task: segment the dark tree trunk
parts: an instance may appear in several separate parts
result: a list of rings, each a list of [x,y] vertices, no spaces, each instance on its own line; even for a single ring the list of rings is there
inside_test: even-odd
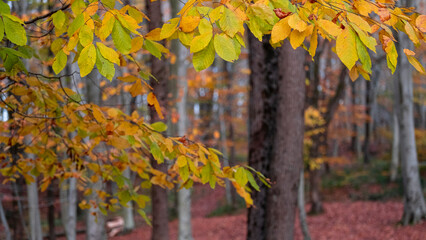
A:
[[[264,39],[263,43],[259,42],[251,35],[249,39],[250,49],[249,63],[252,72],[250,78],[249,145],[249,164],[269,177],[272,182],[272,186],[269,190],[263,186],[260,192],[255,192],[253,196],[255,207],[250,208],[248,212],[248,230],[247,239],[259,240],[264,239],[293,239],[293,234],[300,171],[303,163],[302,156],[304,125],[304,119],[303,115],[305,90],[304,54],[301,49],[295,51],[290,47],[289,43],[285,43],[283,47],[275,50],[269,45],[268,39]]]
[[[49,240],[54,240],[56,239],[55,228],[55,204],[54,185],[52,184],[51,183],[47,190],[47,194],[48,210],[48,215],[49,235]]]
[[[169,239],[168,220],[168,213],[167,190],[158,186],[153,185],[151,190],[152,204],[152,240],[164,240]],[[151,85],[161,107],[164,110],[167,106],[167,84],[169,76],[168,65],[166,61],[160,60],[153,56],[151,56],[151,74],[156,77],[158,81],[154,80],[151,80]],[[149,31],[161,27],[162,23],[161,1],[150,2],[152,0],[146,0],[146,5],[148,16],[150,18],[149,27]],[[152,167],[158,170],[165,172],[167,171],[167,164],[158,164],[152,157],[151,162]],[[152,107],[150,110],[151,122],[156,122],[161,120],[155,110]]]

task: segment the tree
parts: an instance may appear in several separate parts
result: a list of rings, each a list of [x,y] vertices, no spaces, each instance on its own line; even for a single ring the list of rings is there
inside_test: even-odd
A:
[[[140,214],[145,217],[144,207],[150,199],[140,189],[152,185],[170,188],[180,184],[189,189],[194,182],[208,183],[214,188],[217,184],[224,185],[224,179],[229,179],[248,205],[253,204],[248,187],[259,188],[253,177],[253,169],[246,166],[221,167],[217,151],[182,137],[176,138],[163,136],[167,126],[161,122],[148,123],[136,112],[127,114],[117,108],[86,102],[78,92],[63,86],[62,80],[68,76],[62,74],[68,59],[76,60],[81,78],[89,75],[95,67],[103,78],[114,80],[116,67],[133,66],[133,72],[116,78],[124,83],[132,96],[143,95],[160,119],[163,119],[164,96],[146,81],[156,78],[162,83],[164,72],[153,63],[151,73],[136,55],[145,52],[160,59],[169,52],[161,41],[178,38],[193,53],[192,62],[198,72],[213,64],[216,54],[226,61],[234,62],[240,54],[244,41],[245,25],[259,41],[270,33],[272,47],[278,47],[288,38],[292,48],[302,47],[306,38],[310,41],[309,52],[314,57],[319,35],[336,44],[336,53],[353,76],[361,74],[366,79],[371,72],[371,62],[367,48],[374,52],[378,41],[371,35],[379,30],[379,43],[385,50],[391,72],[395,71],[397,60],[396,42],[390,27],[396,28],[408,35],[410,40],[417,45],[424,40],[426,17],[408,9],[395,7],[393,1],[380,2],[356,1],[351,4],[343,1],[286,1],[282,0],[260,1],[227,0],[221,1],[188,0],[176,17],[163,24],[154,25],[147,34],[142,26],[148,19],[142,11],[129,5],[121,7],[109,0],[95,1],[74,0],[70,3],[57,2],[50,12],[36,14],[25,21],[11,14],[9,4],[0,1],[0,36],[2,40],[0,54],[4,69],[1,75],[1,107],[11,113],[8,122],[2,122],[1,142],[5,147],[20,146],[30,157],[20,154],[17,159],[12,158],[10,151],[1,153],[2,175],[10,182],[21,176],[30,184],[40,180],[40,190],[45,190],[53,180],[76,178],[85,196],[98,195],[90,201],[83,201],[78,205],[84,209],[96,209],[93,213],[94,217],[115,210],[133,200],[138,206]],[[269,236],[279,238],[292,235],[292,230],[300,163],[295,159],[272,158],[269,175],[276,182],[268,192],[265,204],[286,209],[285,218],[273,222],[267,220]],[[300,65],[294,66],[289,57],[299,58],[287,46],[275,57],[276,65],[286,64],[293,68],[281,68],[276,84],[271,90],[278,91],[276,116],[270,115],[278,129],[271,145],[292,143],[281,130],[287,124],[295,127],[289,131],[297,130],[303,119],[298,103],[301,92],[298,87],[303,84],[303,79],[298,82],[291,78],[283,82],[288,76],[299,76]],[[297,156],[299,149],[298,145],[290,152],[285,152],[288,146],[279,146],[268,152],[274,156]],[[118,191],[110,194],[102,188],[90,188],[91,184],[111,182],[117,183]],[[122,175],[126,168],[139,175],[143,183],[138,187]],[[164,165],[165,158],[173,161],[167,172],[156,170],[156,164]],[[418,70],[424,72],[423,68],[408,49],[410,63]],[[47,45],[56,57],[51,58],[42,52]],[[285,202],[276,201],[273,196],[280,200],[285,190],[290,189]],[[153,23],[162,15],[157,9],[156,14],[149,14]],[[30,59],[34,67],[25,67],[22,59]],[[50,63],[56,76],[44,71]],[[67,156],[60,164],[57,160],[58,156]],[[286,88],[295,86],[295,92],[287,92]],[[278,172],[281,166],[291,164],[282,172]],[[276,228],[285,220],[286,228]],[[378,15],[381,21],[373,19],[372,15]],[[257,173],[258,177],[265,181],[263,174]],[[295,115],[283,115],[286,110]],[[266,209],[265,214],[272,214],[271,209]],[[148,4],[159,5],[159,0]],[[110,149],[105,152],[98,149]]]
[[[399,157],[401,160],[401,166],[404,190],[404,211],[401,222],[405,225],[412,223],[417,223],[426,217],[426,204],[424,198],[420,181],[414,130],[413,105],[413,93],[412,70],[409,64],[412,60],[412,52],[408,50],[411,46],[410,42],[410,38],[402,34],[398,34],[399,44],[396,46],[398,50],[400,63],[395,82],[395,92],[396,110],[398,119],[400,140],[399,144]],[[409,1],[403,1],[400,3],[412,7],[417,5],[415,0]],[[406,54],[407,58],[402,57],[402,51]]]

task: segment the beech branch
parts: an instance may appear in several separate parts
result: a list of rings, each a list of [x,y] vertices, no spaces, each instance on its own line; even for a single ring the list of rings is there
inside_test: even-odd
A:
[[[67,4],[63,6],[59,9],[52,11],[48,13],[34,18],[30,20],[24,22],[27,26],[27,24],[31,24],[43,19],[50,17],[52,15],[57,12],[61,10],[65,10],[70,7],[70,4]]]

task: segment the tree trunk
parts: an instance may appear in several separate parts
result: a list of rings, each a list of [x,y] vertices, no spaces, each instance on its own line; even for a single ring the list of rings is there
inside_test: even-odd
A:
[[[391,182],[395,182],[397,178],[398,173],[399,159],[399,146],[400,142],[399,129],[398,119],[396,111],[396,107],[394,107],[393,116],[393,126],[392,131],[393,131],[392,152],[392,157],[390,171],[390,180]]]
[[[61,215],[62,224],[64,228],[67,240],[76,240],[76,233],[77,211],[77,196],[76,185],[77,181],[74,177],[69,179],[65,180],[61,183],[60,188]]]
[[[27,184],[27,193],[28,201],[29,215],[30,237],[31,240],[41,240],[43,239],[43,235],[41,226],[41,222],[39,206],[38,191],[37,184],[37,180],[35,177],[35,182],[33,182],[29,184]]]
[[[177,94],[180,99],[177,103],[177,109],[179,116],[178,126],[177,132],[178,136],[185,136],[187,133],[187,127],[188,123],[187,114],[188,114],[186,109],[187,105],[188,86],[187,81],[187,69],[189,64],[186,58],[188,55],[188,50],[177,41],[175,41],[173,47],[173,51],[176,55],[177,58],[174,67],[174,73],[176,76]],[[183,188],[177,193],[178,197],[178,240],[192,240],[193,238],[192,234],[191,213],[191,190],[189,189]],[[173,15],[175,17],[184,4],[178,1],[171,1],[172,7]]]
[[[168,220],[168,213],[167,190],[153,184],[151,191],[152,205],[152,240],[164,240],[169,239]],[[161,107],[163,109],[167,108],[167,93],[168,95],[167,86],[167,82],[169,78],[169,73],[166,61],[160,60],[153,56],[151,56],[151,74],[156,77],[157,81],[153,79],[151,81],[151,85]],[[161,1],[150,2],[152,0],[146,0],[146,5],[148,16],[150,18],[149,27],[149,31],[162,26],[162,20]],[[160,171],[167,172],[167,164],[159,164],[151,157],[151,163],[152,167]],[[150,110],[151,122],[156,122],[161,120],[155,110],[152,107]]]
[[[54,186],[56,186],[52,183],[48,186],[47,193],[48,213],[48,217],[49,233],[49,240],[54,240],[56,239],[55,226],[55,203]]]
[[[100,212],[99,208],[92,207],[86,211],[86,240],[100,240],[107,239],[107,236],[105,226],[105,216]],[[100,75],[97,70],[93,70],[88,76],[83,79],[85,83],[85,96],[88,103],[92,103],[101,106],[101,98],[102,94],[99,86],[100,84]],[[99,197],[96,192],[96,190],[100,190],[104,187],[102,179],[100,179],[95,182],[89,184],[89,186],[92,190],[91,194],[87,196],[87,202],[99,202]],[[93,151],[103,151],[103,149],[96,149]],[[87,159],[88,161],[92,161],[94,159]],[[89,177],[91,174],[89,170]]]
[[[249,40],[250,48],[249,62],[252,72],[250,76],[250,93],[249,126],[250,130],[249,149],[249,164],[269,177],[273,183],[270,189],[266,189],[262,184],[261,192],[254,192],[253,197],[255,207],[250,208],[248,212],[248,230],[247,239],[293,239],[295,214],[300,171],[303,163],[302,156],[304,125],[304,115],[303,117],[305,89],[304,55],[301,49],[294,51],[287,41],[282,48],[274,50],[269,44],[267,36],[261,44],[250,34]]]
[[[5,240],[12,240],[11,233],[6,217],[4,209],[2,203],[3,197],[1,192],[0,194],[0,222],[2,223],[4,230]]]
[[[401,222],[405,225],[418,223],[424,218],[426,218],[426,206],[420,181],[414,129],[413,100],[413,91],[412,68],[403,53],[403,49],[412,49],[412,45],[405,34],[400,33],[398,37],[399,65],[397,70],[398,78],[395,78],[397,82],[396,84],[397,88],[395,100],[398,101],[396,105],[398,106],[397,112],[398,116],[400,139],[400,152],[401,166],[404,189],[404,211]],[[412,7],[418,6],[415,0],[403,0],[401,6]]]
[[[302,231],[304,238],[304,240],[309,240],[311,239],[307,222],[307,219],[305,207],[304,187],[304,172],[303,167],[300,173],[300,179],[298,193],[298,203],[299,215],[300,223]]]

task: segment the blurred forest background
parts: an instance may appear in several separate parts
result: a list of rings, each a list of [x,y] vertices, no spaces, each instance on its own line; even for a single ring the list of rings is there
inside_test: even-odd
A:
[[[303,156],[304,162],[303,181],[304,205],[308,214],[307,221],[313,239],[400,239],[420,239],[426,235],[426,226],[424,222],[414,226],[404,227],[397,225],[402,216],[403,206],[402,200],[403,192],[402,177],[400,172],[398,119],[395,110],[395,80],[400,74],[392,75],[386,65],[386,58],[381,49],[372,58],[372,79],[367,80],[361,76],[353,76],[339,60],[334,52],[330,43],[320,39],[314,62],[308,52],[304,58],[305,86],[305,127]],[[241,49],[240,59],[233,63],[216,58],[212,67],[199,73],[194,70],[189,58],[189,51],[176,42],[172,41],[167,43],[171,50],[160,71],[168,75],[166,99],[163,103],[167,109],[167,135],[201,142],[222,152],[224,165],[248,164],[250,75],[252,71],[249,59],[250,47]],[[22,178],[15,182],[9,182],[0,186],[0,239],[27,239],[35,231],[47,239],[84,239],[92,227],[116,239],[149,239],[151,229],[131,205],[94,222],[94,218],[87,217],[77,204],[86,197],[81,193],[71,193],[70,189],[75,188],[77,183],[70,180],[66,183],[53,182],[43,193],[37,183],[29,184]],[[192,234],[195,239],[245,239],[247,228],[245,202],[236,194],[228,182],[225,188],[211,189],[207,186],[195,185],[193,190],[185,190],[186,195],[179,194],[177,190],[167,191],[171,239],[177,239],[179,227],[177,221],[180,209],[191,208],[190,200],[178,201],[179,197],[192,200]],[[142,86],[130,85],[120,81],[103,79],[94,71],[84,78],[72,77],[65,83],[84,98],[103,106],[115,106],[128,113],[136,112],[150,120],[150,108]],[[415,140],[423,195],[426,191],[426,77],[412,70]],[[12,11],[26,19],[57,7],[55,1],[27,1],[11,2]],[[163,19],[169,19],[182,5],[180,1],[162,1]],[[417,49],[417,58],[426,63],[426,44]],[[123,0],[124,4],[130,3],[142,10],[146,7],[145,1]],[[148,53],[138,56],[148,70],[152,64]],[[119,69],[121,75],[138,70],[139,66],[129,63],[125,70]],[[27,62],[29,68],[47,73],[51,69]],[[69,62],[65,70],[70,74],[76,70],[76,63]],[[296,239],[303,239],[302,229],[296,221]],[[48,46],[40,51],[46,60],[52,55]],[[8,120],[8,111],[2,110],[0,120]],[[77,212],[74,223],[69,220],[73,210]],[[135,174],[129,178],[136,183],[141,182]],[[425,10],[424,1],[419,1],[420,10]],[[113,192],[115,185],[108,185],[107,190]]]

